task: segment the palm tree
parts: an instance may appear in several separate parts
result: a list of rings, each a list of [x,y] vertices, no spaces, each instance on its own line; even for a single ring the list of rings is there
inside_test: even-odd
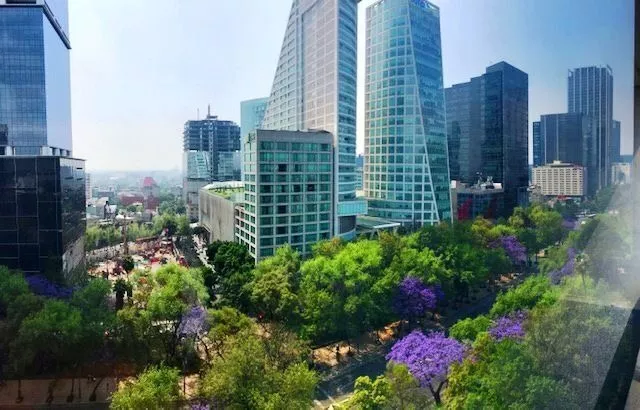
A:
[[[113,290],[116,295],[116,302],[115,306],[116,310],[121,310],[124,306],[124,299],[125,293],[130,294],[130,290],[131,285],[126,281],[120,278],[121,279],[117,279],[113,286]]]

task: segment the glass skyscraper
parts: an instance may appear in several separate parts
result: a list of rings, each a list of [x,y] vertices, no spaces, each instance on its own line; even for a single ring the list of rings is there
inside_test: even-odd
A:
[[[610,163],[617,163],[621,161],[621,134],[620,121],[614,120],[612,124],[612,134],[610,148]]]
[[[71,156],[72,151],[69,51],[70,47],[67,31],[67,11],[66,0],[56,0],[33,5],[17,4],[1,5],[0,18],[0,89],[0,126],[6,126],[6,138],[0,138],[0,154],[15,155],[50,155]]]
[[[298,131],[311,130],[322,130],[330,132],[333,136],[337,156],[334,167],[337,178],[334,189],[336,202],[333,211],[335,222],[335,234],[347,239],[355,237],[356,215],[366,213],[366,202],[356,200],[355,191],[356,112],[357,24],[357,0],[294,0],[292,6],[269,100],[261,129]]]
[[[67,0],[5,1],[0,2],[0,264],[23,271],[27,275],[41,273],[55,281],[73,281],[84,274],[85,190],[84,161],[72,158],[69,51]]]
[[[501,183],[504,189],[504,212],[509,215],[514,206],[526,204],[528,177],[528,75],[505,62],[501,62],[487,68],[485,74],[466,83],[454,85],[446,90],[447,97],[452,97],[447,102],[447,125],[450,143],[450,162],[458,178],[466,183],[475,183],[480,175],[483,178],[492,177],[493,181]]]
[[[243,101],[241,103],[241,118],[240,122],[241,132],[241,138],[242,140],[240,145],[241,157],[244,147],[244,141],[250,132],[254,131],[260,127],[264,118],[265,112],[268,102],[268,97],[260,98]],[[241,179],[244,179],[244,167],[241,168]]]
[[[367,8],[365,117],[365,164],[364,191],[369,203],[369,215],[386,218],[406,224],[432,224],[451,219],[450,184],[446,133],[439,9],[425,0],[381,0]]]
[[[594,136],[596,160],[596,174],[587,176],[588,180],[595,184],[596,191],[610,184],[610,160],[613,120],[613,77],[610,66],[602,67],[590,66],[570,70],[568,76],[568,112],[573,113],[582,113],[591,116],[594,122]]]

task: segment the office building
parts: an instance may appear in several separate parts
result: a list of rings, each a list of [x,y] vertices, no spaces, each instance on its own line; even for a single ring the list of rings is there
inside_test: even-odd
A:
[[[289,244],[302,254],[309,254],[317,241],[331,238],[334,234],[334,221],[332,217],[334,202],[334,187],[335,179],[333,137],[331,133],[323,131],[311,132],[271,130],[258,130],[250,134],[245,142],[243,163],[245,175],[244,185],[245,191],[244,206],[240,213],[240,224],[237,228],[236,236],[239,242],[245,244],[256,260],[273,255],[276,249],[285,244]]]
[[[427,1],[393,0],[380,0],[367,8],[365,119],[365,154],[366,158],[364,188],[371,216],[384,218],[409,226],[431,224],[451,220],[450,183],[448,161],[439,13],[439,9]]]
[[[356,158],[356,182],[355,180],[356,191],[360,191],[363,190],[364,167],[364,156],[359,154]]]
[[[85,196],[87,201],[88,201],[92,198],[92,194],[91,177],[89,173],[85,173]]]
[[[239,219],[240,208],[244,203],[244,184],[240,181],[231,181],[227,182],[216,182],[208,185],[200,189],[199,194],[199,224],[207,230],[209,243],[216,241],[225,241],[236,242],[236,226],[241,226]]]
[[[564,197],[582,197],[586,195],[587,177],[584,167],[579,165],[564,163],[560,161],[553,161],[552,163],[534,168],[532,185],[539,187],[543,196]]]
[[[479,180],[476,184],[467,184],[457,181],[452,181],[451,191],[452,207],[455,213],[455,218],[459,221],[472,220],[478,217],[493,220],[503,215],[504,197],[504,191],[500,183],[493,183],[490,179],[486,181]]]
[[[336,235],[346,239],[355,238],[356,215],[366,214],[366,201],[356,200],[355,189],[356,111],[357,29],[357,0],[294,0],[291,10],[269,100],[261,128],[275,130],[322,130],[331,133],[337,152],[337,158],[334,165],[337,176],[333,194],[337,202],[333,214]]]
[[[594,172],[589,175],[590,182],[596,191],[610,184],[611,161],[610,161],[612,137],[613,117],[613,75],[610,67],[600,67],[592,66],[570,70],[568,76],[568,113],[581,113],[591,116],[594,122],[593,128],[594,138],[593,148],[594,154]]]
[[[209,109],[206,117],[201,120],[190,120],[185,123],[183,134],[183,199],[187,208],[187,213],[191,220],[197,220],[198,214],[198,201],[200,188],[212,182],[240,180],[240,128],[236,123],[219,119],[211,114]]]
[[[609,159],[611,164],[616,163],[622,162],[621,159],[621,126],[620,121],[614,120],[612,124],[612,135],[611,139]]]
[[[25,2],[0,0],[0,96],[0,265],[22,270],[26,275],[40,273],[55,281],[75,281],[84,276],[84,244],[86,195],[84,161],[72,158],[69,52],[71,48],[68,35],[67,2],[63,0],[51,1],[40,0]]]
[[[617,162],[619,163],[613,163],[612,166],[611,175],[612,179],[611,183],[617,185],[627,184],[631,183],[631,167],[632,167],[631,163]]]
[[[500,183],[504,190],[504,208],[505,216],[510,214],[515,206],[527,204],[528,170],[528,74],[504,62],[487,67],[485,74],[471,79],[469,83],[457,84],[445,90],[447,98],[452,97],[447,102],[447,129],[450,141],[449,159],[455,176],[464,183],[473,184],[479,176],[491,177],[494,183]]]
[[[243,142],[250,132],[254,131],[260,127],[264,118],[265,112],[268,102],[268,97],[260,98],[243,101],[241,103],[241,119],[240,123],[241,131],[241,139],[240,150],[242,159],[242,151],[244,146]],[[243,177],[243,170],[241,167],[241,180]]]

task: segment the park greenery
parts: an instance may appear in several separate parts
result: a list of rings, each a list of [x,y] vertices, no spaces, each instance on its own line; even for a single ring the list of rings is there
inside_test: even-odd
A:
[[[389,351],[387,372],[374,380],[367,377],[358,379],[353,396],[344,406],[355,409],[424,408],[434,402],[446,408],[584,408],[593,403],[592,385],[600,385],[611,359],[605,355],[614,352],[625,310],[612,306],[625,306],[624,272],[630,265],[630,234],[621,214],[600,214],[577,230],[570,230],[560,210],[539,205],[516,209],[510,218],[493,222],[481,218],[468,222],[425,227],[407,234],[380,233],[379,238],[345,242],[335,239],[318,243],[306,259],[286,244],[256,266],[244,246],[229,242],[213,242],[206,251],[212,268],[189,269],[171,264],[154,271],[136,271],[113,284],[98,278],[74,288],[0,268],[0,378],[80,376],[96,363],[129,364],[138,375],[113,395],[112,408],[164,408],[185,399],[178,381],[184,375],[198,373],[197,402],[203,406],[238,408],[303,408],[311,405],[319,374],[310,365],[311,347],[342,340],[353,342],[363,334],[400,320],[400,338]],[[531,274],[520,285],[498,295],[489,313],[459,321],[447,331],[423,328],[438,323],[439,315],[476,300],[479,289],[495,290],[497,281],[514,272]],[[174,213],[160,214],[162,230]]]

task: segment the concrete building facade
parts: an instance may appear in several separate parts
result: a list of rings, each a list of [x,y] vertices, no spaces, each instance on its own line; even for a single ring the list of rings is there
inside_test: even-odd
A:
[[[569,197],[582,197],[586,195],[587,177],[585,170],[583,166],[560,162],[555,160],[553,163],[538,167],[533,168],[533,179],[532,184],[539,187],[543,196],[552,196],[556,197],[560,196]]]

